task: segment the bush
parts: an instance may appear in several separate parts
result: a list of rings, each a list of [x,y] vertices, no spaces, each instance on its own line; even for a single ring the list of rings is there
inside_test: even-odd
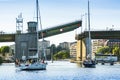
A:
[[[2,64],[3,60],[1,56],[0,59],[0,64]]]
[[[69,53],[67,51],[63,50],[61,51],[57,52],[59,53],[54,54],[54,58],[55,60],[60,59],[65,59],[69,58]]]

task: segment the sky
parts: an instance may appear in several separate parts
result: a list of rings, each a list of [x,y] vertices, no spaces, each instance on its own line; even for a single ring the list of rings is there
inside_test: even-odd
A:
[[[41,20],[43,29],[53,27],[71,22],[73,22],[77,20],[81,20],[81,18],[83,22],[82,27],[82,31],[83,31],[87,29],[87,15],[85,15],[89,12],[87,12],[88,8],[87,4],[88,0],[39,0],[39,5],[41,17]],[[16,19],[20,13],[22,13],[23,19],[23,32],[26,32],[27,30],[27,22],[36,20],[36,8],[35,4],[36,0],[0,0],[0,31],[3,31],[7,33],[12,33],[16,32]],[[119,6],[120,0],[89,0],[90,2],[90,16],[91,26],[91,30],[104,30],[108,29],[113,28],[116,30],[120,30],[120,4]],[[75,34],[77,34],[81,33],[81,28],[79,28],[70,32],[65,33],[50,37],[44,39],[46,40],[50,40],[51,45],[52,44],[56,44],[57,45],[62,42],[72,42],[76,41],[75,38]],[[8,45],[8,43],[1,43],[0,41],[0,46],[3,45]],[[40,27],[39,28],[40,30]]]

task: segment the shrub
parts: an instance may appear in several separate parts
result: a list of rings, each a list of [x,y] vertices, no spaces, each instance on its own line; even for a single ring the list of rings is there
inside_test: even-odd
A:
[[[3,60],[1,56],[0,59],[0,64],[2,64]]]

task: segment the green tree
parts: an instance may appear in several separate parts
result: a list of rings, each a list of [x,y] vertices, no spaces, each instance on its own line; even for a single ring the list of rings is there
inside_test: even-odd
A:
[[[55,44],[52,44],[50,48],[50,52],[54,54],[57,52],[56,49],[56,48]]]
[[[1,47],[0,49],[0,54],[1,52]]]
[[[2,52],[1,51],[1,47],[0,50],[0,55]]]
[[[0,64],[2,64],[3,60],[1,56],[0,59]]]
[[[120,60],[120,48],[118,47],[114,47],[112,51],[112,53],[118,57],[118,60]]]
[[[58,53],[54,54],[54,58],[55,60],[60,59],[65,59],[70,57],[69,52],[65,50],[61,50],[63,51],[59,51]]]
[[[4,54],[9,52],[9,46],[2,46],[1,48],[1,52],[3,55],[4,56],[6,55]]]
[[[111,49],[107,46],[103,47],[102,47],[97,50],[97,53],[107,54],[111,53]]]
[[[57,46],[56,51],[58,52],[63,50],[61,46]]]

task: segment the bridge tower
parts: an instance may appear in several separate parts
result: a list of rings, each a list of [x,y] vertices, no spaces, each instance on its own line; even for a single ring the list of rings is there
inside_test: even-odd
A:
[[[23,22],[22,13],[20,13],[16,19],[16,33],[23,33]]]

